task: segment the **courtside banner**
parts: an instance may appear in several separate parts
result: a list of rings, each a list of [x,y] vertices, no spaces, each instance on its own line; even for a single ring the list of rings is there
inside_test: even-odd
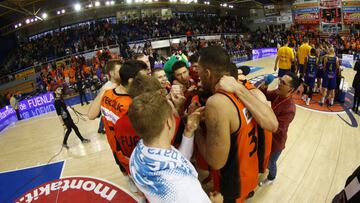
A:
[[[277,54],[277,48],[263,48],[261,49],[253,49],[252,52],[252,59],[257,59],[270,56],[273,56]]]
[[[27,99],[20,102],[19,103],[19,108],[21,116],[25,119],[33,117],[50,112],[55,110],[54,103],[54,96],[53,92],[49,92],[44,94]]]
[[[136,197],[126,192],[117,186],[110,182],[93,177],[66,177],[60,179],[47,182],[32,189],[26,192],[19,197],[15,202],[18,203],[29,203],[33,202],[36,203],[59,202],[81,202],[112,203],[126,202],[127,203],[137,203]]]
[[[33,97],[29,99],[23,100],[19,102],[19,111],[22,119],[25,119],[41,115],[55,110],[54,103],[54,96],[53,92],[50,92],[43,94]],[[17,121],[15,110],[9,105],[0,109],[0,131],[1,131],[5,128],[12,123]]]

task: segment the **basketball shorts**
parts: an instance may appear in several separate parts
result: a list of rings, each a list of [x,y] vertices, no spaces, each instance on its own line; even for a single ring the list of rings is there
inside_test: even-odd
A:
[[[322,85],[322,87],[327,89],[330,90],[334,90],[336,87],[337,82],[336,81],[336,77],[330,78],[325,74],[323,78]]]

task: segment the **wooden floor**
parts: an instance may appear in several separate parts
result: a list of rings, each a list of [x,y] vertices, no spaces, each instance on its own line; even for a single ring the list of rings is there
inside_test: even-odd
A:
[[[276,180],[272,185],[257,189],[254,197],[246,202],[302,202],[330,202],[336,193],[342,189],[347,178],[360,163],[360,128],[351,127],[334,114],[325,114],[311,111],[301,108],[297,108],[296,116],[289,128],[288,137],[285,150],[281,154],[278,163],[278,175]],[[60,150],[64,132],[54,111],[46,115],[19,122],[9,127],[0,134],[0,172],[33,166],[47,163],[51,157]],[[59,155],[51,161],[67,160],[61,177],[78,175],[98,177],[112,182],[126,189],[128,188],[114,160],[104,134],[97,134],[98,120],[85,122],[80,120],[78,126],[83,136],[90,139],[92,143],[82,144],[73,132],[69,138],[70,151],[63,149]],[[274,61],[273,57],[244,63],[248,65],[264,67],[264,69],[249,76],[252,77],[272,72]],[[345,70],[344,74],[347,82],[351,84],[354,74],[353,70]],[[86,113],[89,106],[76,105],[76,109],[81,112]],[[346,114],[340,114],[345,120],[350,121]],[[359,123],[360,117],[355,114],[355,119]]]

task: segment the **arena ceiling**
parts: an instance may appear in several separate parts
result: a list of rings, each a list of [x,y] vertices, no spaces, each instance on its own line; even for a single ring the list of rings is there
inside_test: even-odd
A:
[[[60,8],[69,6],[75,3],[88,3],[93,2],[88,0],[80,0],[76,1],[72,0],[0,0],[0,28],[4,27],[17,21],[25,18],[30,17],[40,16],[42,12],[49,11]],[[219,0],[215,2],[224,3],[231,3],[235,5],[241,5],[245,7],[250,7],[255,4],[270,4],[284,2],[288,3],[290,1],[278,0]],[[159,0],[160,2],[163,0]],[[212,0],[209,2],[213,2]]]

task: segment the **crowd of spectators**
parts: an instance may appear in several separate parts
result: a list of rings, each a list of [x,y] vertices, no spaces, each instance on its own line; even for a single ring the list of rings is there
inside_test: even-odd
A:
[[[161,19],[157,17],[149,17],[121,22],[114,24],[109,20],[102,20],[84,23],[77,27],[72,27],[69,29],[62,29],[58,31],[49,32],[44,36],[25,42],[19,44],[14,53],[13,61],[9,65],[9,71],[13,71],[21,67],[25,67],[44,62],[67,55],[106,46],[118,44],[123,45],[123,52],[126,52],[126,42],[153,38],[170,37],[189,34],[195,36],[203,34],[224,33],[236,33],[248,31],[244,27],[241,22],[232,17],[204,16],[177,15],[173,18],[169,19]]]
[[[326,43],[333,46],[338,54],[347,53],[353,54],[360,52],[360,33],[352,32],[348,35],[332,35],[325,38],[319,33],[308,30],[302,30],[295,26],[287,29],[283,26],[269,26],[265,29],[258,29],[252,32],[248,30],[235,18],[224,18],[216,16],[194,16],[180,15],[167,20],[151,17],[123,22],[114,23],[108,20],[95,21],[64,29],[60,32],[52,32],[25,43],[21,43],[16,50],[16,57],[14,67],[33,65],[40,67],[41,73],[37,81],[38,92],[51,91],[58,86],[65,86],[76,89],[80,86],[76,83],[92,80],[101,82],[106,81],[104,66],[107,60],[112,57],[131,58],[135,55],[141,53],[150,57],[151,66],[162,66],[171,55],[181,52],[189,56],[206,46],[217,45],[223,46],[229,52],[233,59],[251,59],[251,50],[257,48],[278,47],[286,41],[290,41],[290,45],[296,49],[301,43],[305,36],[310,39],[310,44],[315,47],[321,44]],[[155,39],[172,36],[186,35],[188,40],[171,45],[171,51],[168,56],[159,54],[151,46],[150,40],[145,42],[143,46],[129,45],[128,42],[146,39]],[[72,57],[70,61],[59,65],[54,62],[50,63],[43,63],[52,59],[109,46],[114,44],[118,45],[120,55],[112,56],[108,49],[104,48],[103,52],[98,51],[94,59],[86,61],[83,57]],[[201,34],[215,34],[218,33],[235,33],[231,35],[223,36],[217,40],[205,40],[201,38]],[[6,105],[7,95],[1,97],[1,105]],[[9,80],[9,76],[4,79]]]

